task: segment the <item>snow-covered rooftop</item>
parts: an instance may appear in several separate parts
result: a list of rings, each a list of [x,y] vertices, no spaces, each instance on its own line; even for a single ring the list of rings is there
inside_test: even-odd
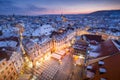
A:
[[[99,56],[101,54],[97,52],[91,52],[90,50],[89,55],[90,57],[94,57],[95,58]]]
[[[0,47],[16,47],[17,46],[17,42],[15,41],[0,41]]]

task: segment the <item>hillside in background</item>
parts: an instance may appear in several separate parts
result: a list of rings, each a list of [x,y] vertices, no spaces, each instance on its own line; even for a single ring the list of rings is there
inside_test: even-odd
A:
[[[120,15],[120,10],[101,10],[103,11],[99,11],[93,12],[89,14],[86,15],[91,16],[102,16],[103,15],[104,16],[108,16],[117,15],[115,16]]]

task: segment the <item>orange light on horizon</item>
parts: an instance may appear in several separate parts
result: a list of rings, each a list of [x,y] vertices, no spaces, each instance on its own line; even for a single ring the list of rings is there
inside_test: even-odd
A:
[[[40,14],[86,14],[91,13],[96,11],[105,10],[113,10],[120,9],[117,7],[113,7],[108,5],[107,4],[105,8],[104,5],[100,6],[97,6],[93,5],[89,7],[82,7],[78,5],[69,7],[68,6],[59,8],[56,7],[55,9],[53,8],[51,8],[47,10],[42,12],[40,11],[35,12],[31,12],[31,14],[39,15]]]

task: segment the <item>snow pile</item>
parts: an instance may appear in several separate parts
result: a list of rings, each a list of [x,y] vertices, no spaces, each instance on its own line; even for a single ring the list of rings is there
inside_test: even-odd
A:
[[[41,26],[35,30],[32,34],[34,36],[46,35],[50,35],[51,33],[51,32],[55,30],[51,25],[43,25]]]

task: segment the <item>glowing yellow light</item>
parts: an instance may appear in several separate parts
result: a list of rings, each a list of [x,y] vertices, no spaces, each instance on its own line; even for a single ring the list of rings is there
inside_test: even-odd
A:
[[[29,61],[28,66],[28,67],[32,68],[33,66],[32,62]]]
[[[73,57],[75,61],[78,60],[79,56],[75,55],[73,55]]]
[[[40,68],[41,63],[37,61],[36,64],[37,69],[39,66]]]
[[[49,53],[45,56],[45,60],[49,60],[51,56],[51,54]]]
[[[79,56],[79,58],[86,59],[82,56]]]
[[[41,58],[40,61],[43,62],[44,60],[45,59]]]
[[[59,60],[59,63],[62,64],[62,62],[63,61]]]
[[[34,77],[30,80],[36,80],[38,78],[36,76],[32,76]]]

